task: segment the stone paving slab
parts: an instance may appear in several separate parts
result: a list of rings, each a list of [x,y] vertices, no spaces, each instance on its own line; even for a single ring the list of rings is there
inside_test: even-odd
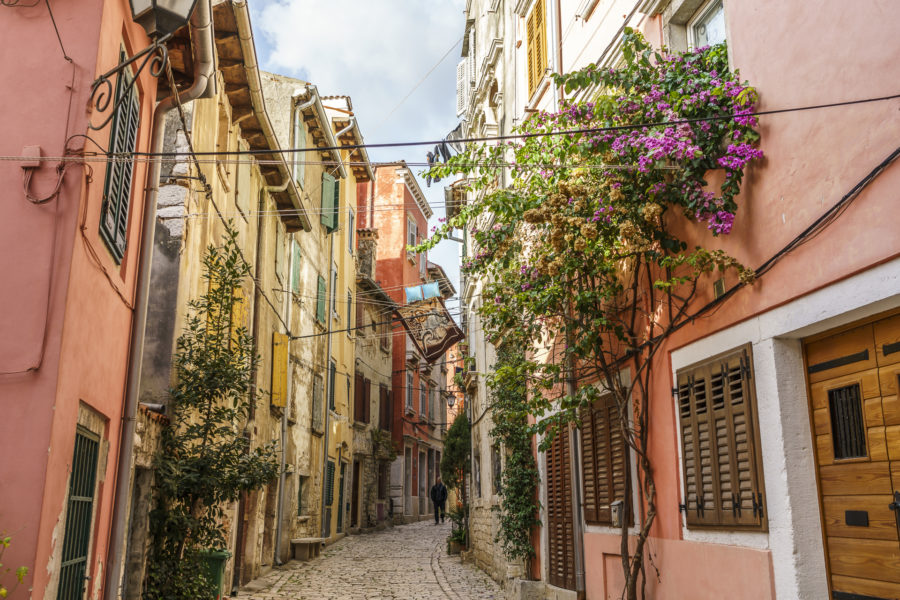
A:
[[[501,587],[483,572],[469,564],[463,564],[458,557],[446,555],[446,539],[450,531],[449,522],[436,526],[430,520],[398,526],[374,533],[348,536],[323,550],[320,557],[307,562],[292,561],[253,582],[254,592],[243,592],[237,597],[252,600],[470,600],[486,600],[503,597]]]

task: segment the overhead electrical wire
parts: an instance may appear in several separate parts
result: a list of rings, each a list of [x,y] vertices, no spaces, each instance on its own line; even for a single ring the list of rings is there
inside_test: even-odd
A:
[[[736,114],[714,115],[653,122],[581,128],[566,130],[522,133],[464,138],[452,140],[454,144],[467,143],[478,143],[582,134],[591,134],[634,130],[638,129],[713,121],[730,120],[752,116],[763,116],[830,108],[891,100],[900,98],[900,93],[884,96],[795,107],[747,112]],[[370,143],[302,148],[270,149],[226,151],[182,152],[134,152],[136,156],[158,157],[228,155],[284,154],[364,149],[438,145],[447,143],[447,140],[423,140],[421,141]]]
[[[883,96],[795,107],[754,111],[737,114],[710,115],[665,121],[581,128],[564,130],[472,137],[453,140],[454,144],[497,142],[532,138],[604,133],[714,121],[730,120],[752,116],[764,116],[832,108],[892,100],[900,98],[900,93]],[[225,151],[217,151],[106,153],[97,153],[94,157],[108,156],[128,160],[191,157],[199,162],[203,156],[251,156],[273,154],[290,154],[311,152],[344,151],[363,149],[426,146],[444,144],[447,140],[422,140],[416,141],[352,144],[332,146],[319,146],[300,148],[256,149]],[[22,156],[0,156],[0,161],[22,161]],[[64,161],[73,159],[70,157],[42,157],[41,160]],[[385,164],[391,165],[400,164],[396,161]],[[221,162],[222,158],[215,159]]]

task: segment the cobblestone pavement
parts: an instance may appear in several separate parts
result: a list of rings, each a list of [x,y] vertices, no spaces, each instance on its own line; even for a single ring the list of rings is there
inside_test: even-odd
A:
[[[380,532],[349,536],[324,549],[319,557],[307,562],[293,561],[272,571],[251,584],[257,591],[241,593],[239,597],[251,600],[347,599],[386,600],[474,600],[502,598],[500,586],[472,564],[463,564],[457,556],[448,556],[446,540],[450,530],[450,522],[436,526],[429,521],[393,527]]]

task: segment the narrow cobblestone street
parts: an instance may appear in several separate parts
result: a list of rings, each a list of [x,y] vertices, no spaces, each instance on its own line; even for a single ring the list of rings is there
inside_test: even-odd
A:
[[[241,593],[240,597],[252,600],[293,600],[306,599],[429,600],[433,599],[474,600],[498,598],[503,594],[500,587],[484,573],[470,564],[463,564],[457,556],[449,556],[446,552],[446,539],[450,530],[450,522],[435,526],[430,520],[394,527],[380,532],[346,537],[323,550],[321,556],[308,562],[292,561],[250,584],[254,591]]]

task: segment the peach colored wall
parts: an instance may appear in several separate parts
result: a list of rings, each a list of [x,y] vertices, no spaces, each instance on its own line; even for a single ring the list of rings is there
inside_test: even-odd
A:
[[[660,573],[659,584],[653,574],[648,577],[647,597],[656,600],[722,600],[774,600],[771,558],[769,551],[676,540],[657,539],[652,541],[653,563]],[[620,598],[625,581],[620,556],[620,540],[617,535],[585,533],[585,585],[586,597],[593,600],[614,600]],[[648,575],[653,572],[653,567],[648,565]]]
[[[669,356],[672,350],[900,255],[900,239],[896,232],[897,215],[896,190],[900,188],[900,165],[893,164],[869,185],[843,214],[822,233],[793,251],[749,288],[743,289],[713,312],[675,334],[657,356],[653,394],[651,450],[655,466],[659,513],[649,543],[662,579],[653,592],[653,598],[768,598],[774,596],[770,552],[726,545],[682,541],[682,519],[678,509],[681,481],[676,417],[670,391],[673,386]],[[733,234],[718,239],[702,233],[693,238],[709,248],[723,248],[749,267],[759,267],[839,199],[900,144],[900,99],[874,103],[760,117],[761,146],[767,157],[747,170]],[[895,94],[900,67],[895,60],[900,48],[894,25],[900,20],[900,3],[860,4],[824,0],[811,12],[801,3],[771,0],[725,1],[731,64],[760,92],[760,110],[802,106]],[[618,537],[591,533],[585,536],[587,598],[606,598],[606,586],[622,578],[618,554]],[[697,306],[711,299],[710,293]]]
[[[128,300],[132,300],[143,197],[133,192],[128,235],[129,248],[121,268],[114,263],[98,233],[99,214],[106,164],[92,164],[92,182],[87,184],[89,170],[75,164],[67,170],[60,198],[39,208],[28,203],[22,193],[22,173],[16,162],[0,164],[0,184],[8,193],[0,211],[0,266],[6,284],[0,292],[0,371],[17,370],[33,365],[44,346],[41,368],[25,374],[0,375],[0,456],[17,458],[0,461],[0,481],[5,492],[0,501],[0,527],[12,533],[14,541],[3,563],[29,565],[33,598],[41,598],[59,569],[51,564],[61,548],[69,472],[80,401],[93,408],[106,422],[107,449],[102,446],[91,555],[89,559],[90,593],[100,584],[104,570],[128,352],[131,313],[89,257],[77,228],[81,211],[86,209],[86,235],[114,284]],[[41,144],[44,155],[60,156],[66,135],[87,133],[105,147],[109,131],[88,132],[90,84],[97,75],[118,63],[120,43],[131,53],[148,44],[145,32],[132,22],[127,0],[91,1],[52,4],[64,46],[74,62],[74,84],[70,95],[66,86],[73,81],[73,67],[63,59],[45,4],[30,8],[3,8],[0,35],[8,55],[0,63],[0,79],[8,83],[0,97],[0,113],[7,115],[1,154],[18,154],[24,145]],[[138,149],[148,149],[151,113],[157,82],[145,74],[139,84],[142,107]],[[51,188],[55,178],[54,163],[40,169],[34,188],[40,192]],[[147,176],[144,164],[135,167],[133,190],[142,190]],[[74,138],[71,147],[84,145],[83,138]],[[53,272],[50,286],[51,247]],[[101,456],[108,450],[105,465]]]
[[[761,146],[767,158],[748,169],[733,233],[726,237],[699,236],[699,243],[724,249],[752,268],[766,261],[836,202],[898,145],[900,134],[900,100],[760,117]],[[900,68],[892,59],[900,49],[891,24],[900,18],[900,5],[883,6],[881,15],[835,0],[820,3],[812,15],[794,3],[759,0],[755,2],[728,2],[726,9],[732,65],[760,91],[760,110],[881,96],[897,92],[892,87]],[[676,418],[670,392],[672,384],[667,353],[690,342],[892,258],[900,253],[895,219],[884,216],[897,214],[895,190],[900,186],[900,166],[895,164],[882,173],[826,231],[789,254],[751,287],[741,290],[712,314],[695,322],[672,337],[656,368],[655,396],[660,399],[653,411],[654,447],[658,460],[673,466],[657,472],[661,511],[654,534],[669,538],[679,537],[681,520],[677,510],[681,468],[677,461]],[[792,63],[772,57],[788,57]]]

